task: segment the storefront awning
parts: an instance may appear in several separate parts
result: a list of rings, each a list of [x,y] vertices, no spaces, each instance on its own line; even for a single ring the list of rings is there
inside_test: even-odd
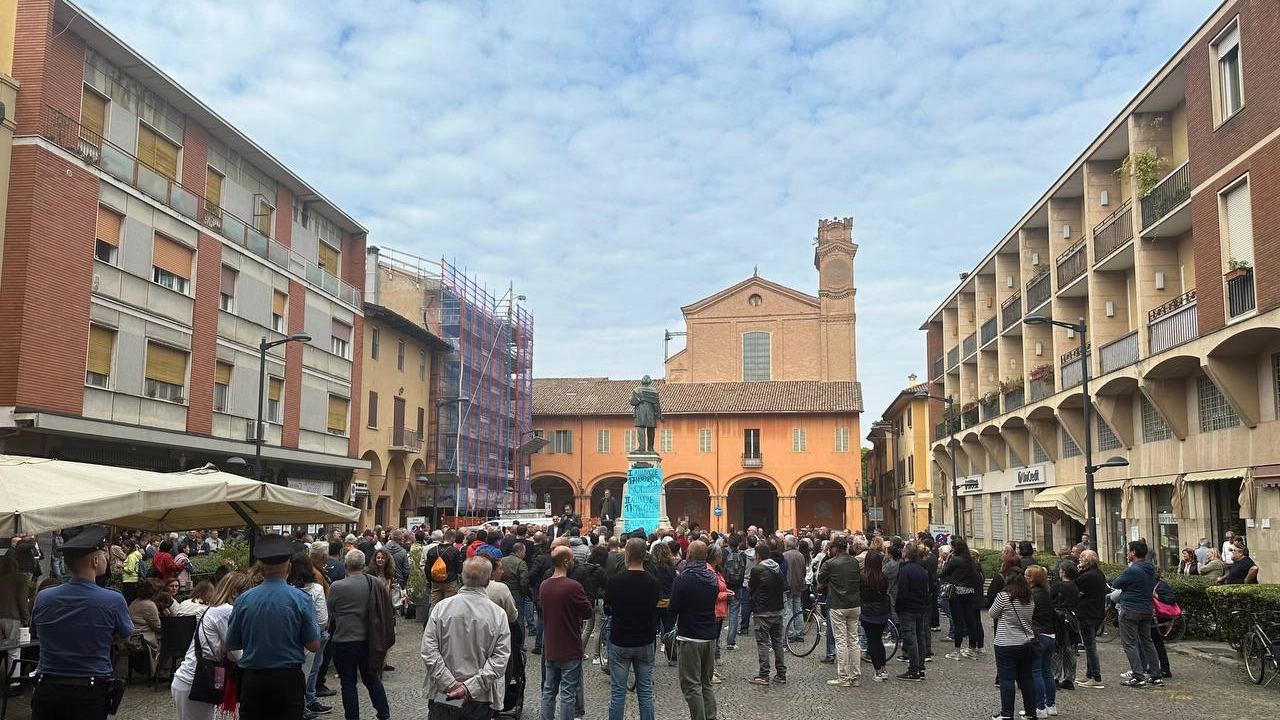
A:
[[[1118,490],[1122,489],[1125,481],[1124,479],[1117,480],[1095,481],[1094,486],[1095,491],[1101,491]]]
[[[1199,472],[1187,473],[1184,478],[1184,483],[1207,482],[1225,480],[1240,480],[1247,476],[1249,470],[1248,466],[1239,468]]]
[[[1170,475],[1152,476],[1132,479],[1132,485],[1135,487],[1148,487],[1164,485],[1174,485],[1178,476],[1176,475]]]
[[[1069,485],[1048,488],[1038,493],[1029,504],[1029,508],[1055,519],[1070,519],[1084,525],[1086,517],[1086,506],[1084,489],[1082,485]]]

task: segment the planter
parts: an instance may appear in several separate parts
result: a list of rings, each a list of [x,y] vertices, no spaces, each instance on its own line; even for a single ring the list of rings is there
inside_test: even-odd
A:
[[[1251,273],[1251,268],[1245,267],[1239,267],[1227,271],[1224,275],[1224,280],[1227,282],[1231,282],[1247,276]]]

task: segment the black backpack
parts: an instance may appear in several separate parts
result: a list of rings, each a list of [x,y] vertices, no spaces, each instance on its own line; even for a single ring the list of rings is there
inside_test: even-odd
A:
[[[726,555],[722,572],[727,586],[732,589],[741,587],[744,583],[747,562],[744,554],[740,551],[730,551]]]

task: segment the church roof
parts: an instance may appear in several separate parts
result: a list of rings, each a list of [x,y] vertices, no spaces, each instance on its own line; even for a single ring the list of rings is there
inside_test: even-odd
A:
[[[805,380],[757,382],[669,383],[655,379],[654,386],[659,391],[664,415],[727,414],[840,413],[861,412],[863,408],[860,382],[828,382]],[[633,411],[628,401],[632,390],[639,384],[639,380],[615,380],[597,378],[535,378],[533,382],[533,415],[631,415]]]
[[[819,298],[758,276],[753,276],[709,296],[681,308],[683,314],[695,313],[713,305],[747,288],[753,286],[772,291],[816,308],[821,304]]]

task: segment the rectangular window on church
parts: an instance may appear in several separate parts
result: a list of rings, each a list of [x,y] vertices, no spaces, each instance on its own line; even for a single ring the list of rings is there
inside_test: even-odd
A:
[[[742,351],[743,365],[742,377],[744,382],[766,382],[771,379],[770,334],[766,332],[747,332],[742,335],[743,353]]]
[[[712,431],[708,428],[704,428],[699,431],[699,452],[706,453],[712,452]]]

